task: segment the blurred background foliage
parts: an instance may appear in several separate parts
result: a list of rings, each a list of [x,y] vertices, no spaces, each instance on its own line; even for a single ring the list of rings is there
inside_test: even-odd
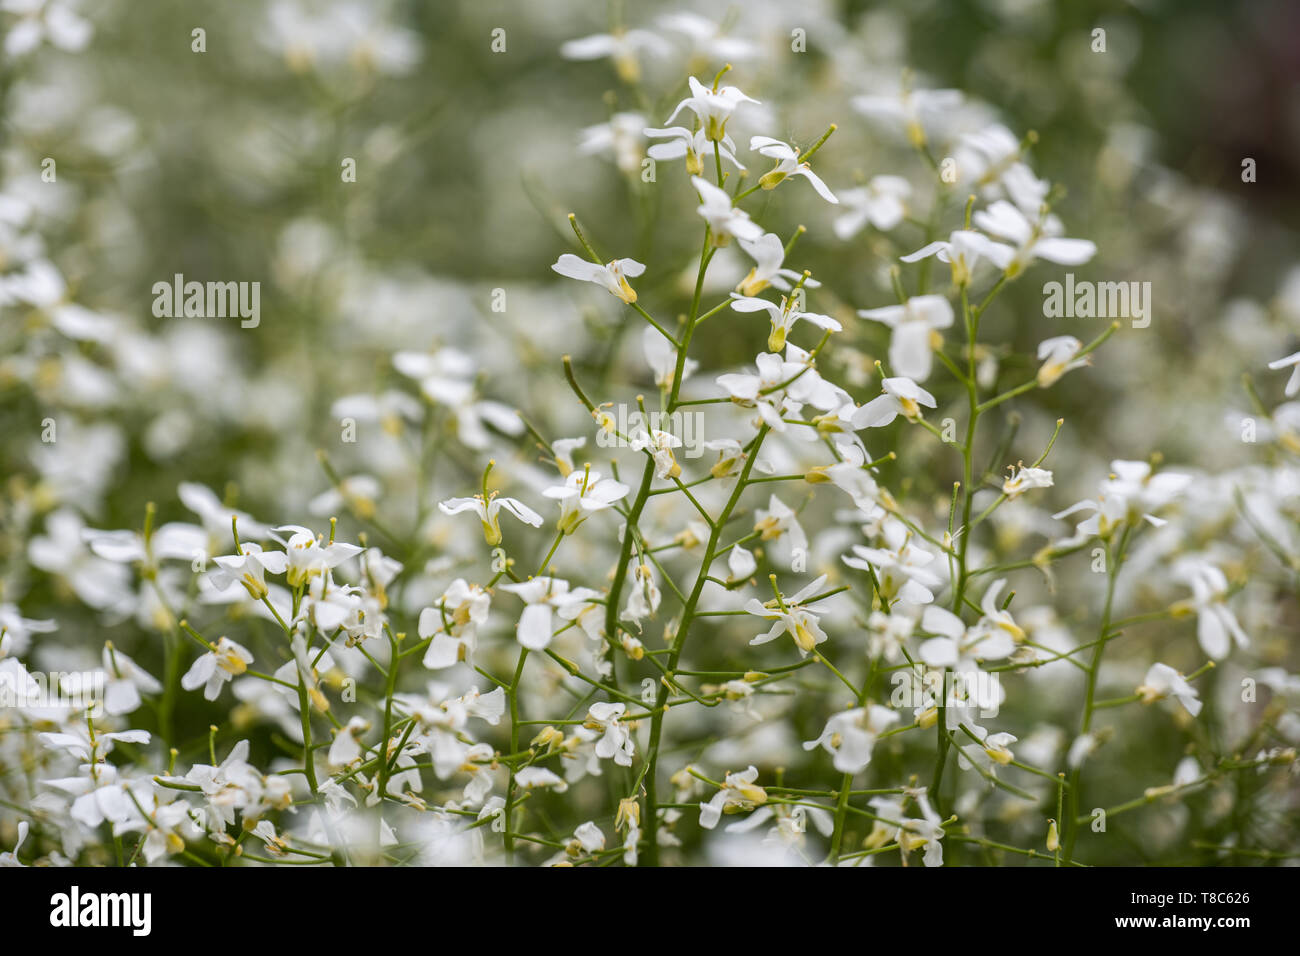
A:
[[[1101,252],[1077,277],[1152,283],[1155,316],[1148,329],[1121,328],[1088,370],[999,411],[995,434],[1017,422],[1016,455],[1036,458],[1059,416],[1068,422],[1053,460],[1061,503],[1090,494],[1109,460],[1161,453],[1167,461],[1218,469],[1280,452],[1243,444],[1224,414],[1251,406],[1241,376],[1294,349],[1300,333],[1300,279],[1288,280],[1300,225],[1300,6],[1281,0],[1089,0],[935,0],[706,3],[464,0],[179,3],[108,0],[83,9],[95,36],[80,54],[46,48],[0,61],[0,152],[4,181],[37,206],[36,224],[75,301],[132,331],[108,343],[50,344],[48,315],[19,305],[0,306],[0,450],[7,489],[1,550],[9,590],[30,617],[70,616],[67,591],[20,565],[41,513],[70,503],[96,528],[139,528],[150,500],[163,520],[187,518],[174,493],[180,480],[204,482],[260,518],[309,523],[308,501],[331,485],[315,454],[323,447],[340,474],[373,469],[384,479],[383,510],[399,541],[342,512],[345,537],[363,531],[403,560],[458,546],[423,530],[431,501],[475,488],[486,456],[447,441],[425,471],[391,467],[392,447],[340,445],[335,400],[413,386],[392,368],[392,352],[454,345],[476,358],[480,393],[524,411],[550,437],[590,433],[590,422],[564,386],[558,359],[567,352],[604,399],[654,391],[641,356],[639,320],[556,281],[548,266],[574,245],[564,216],[576,212],[603,257],[634,256],[650,266],[636,287],[649,311],[666,317],[686,310],[700,231],[680,166],[661,162],[654,184],[579,149],[579,130],[631,109],[658,127],[684,93],[688,70],[710,79],[723,64],[715,57],[647,59],[639,86],[621,83],[610,64],[562,60],[563,41],[686,8],[721,21],[759,49],[727,78],[764,103],[762,122],[734,122],[737,143],[758,131],[807,145],[838,123],[816,166],[835,190],[887,173],[912,179],[924,219],[932,177],[906,145],[872,127],[849,106],[852,97],[911,73],[916,86],[961,88],[1019,136],[1035,131],[1034,170],[1066,189],[1057,208],[1071,235],[1095,240]],[[892,302],[888,268],[927,238],[916,224],[839,241],[830,227],[836,213],[798,182],[767,195],[755,215],[784,237],[808,227],[788,265],[811,269],[824,286],[809,304],[846,322],[823,370],[861,400],[875,393],[871,361],[886,350],[887,331],[853,313]],[[988,316],[989,342],[1007,354],[999,375],[1004,388],[1033,373],[1025,354],[1050,335],[1096,336],[1104,321],[1044,319],[1042,284],[1066,270],[1042,266],[1014,283]],[[179,273],[188,279],[261,282],[261,324],[153,317],[151,285]],[[898,425],[865,436],[873,454],[898,447],[901,463],[882,467],[883,484],[929,495],[939,516],[960,463],[925,435]],[[692,346],[705,371],[752,362],[758,327],[726,316]],[[106,421],[116,437],[51,464],[37,446],[38,423],[51,414],[73,438]],[[494,436],[520,464],[537,460],[530,437]],[[1283,376],[1264,374],[1257,385],[1268,405],[1280,400]],[[213,714],[197,705],[184,718],[197,740]],[[939,233],[958,227],[963,196],[954,196]],[[39,183],[41,158],[57,159],[58,183]],[[944,390],[936,420],[965,399]],[[807,53],[791,52],[791,30],[806,30]],[[1257,161],[1257,182],[1242,182],[1243,159]],[[493,289],[506,290],[507,312],[491,311]],[[1106,53],[1092,52],[1093,29],[1106,30]],[[506,52],[492,52],[492,30],[505,29]],[[355,184],[339,175],[346,158],[356,160]],[[191,50],[196,27],[205,30],[206,53]],[[451,415],[423,426],[453,432]]]

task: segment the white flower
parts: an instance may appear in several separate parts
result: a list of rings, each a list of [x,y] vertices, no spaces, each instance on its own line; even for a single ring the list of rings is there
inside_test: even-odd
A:
[[[202,529],[192,524],[172,522],[161,526],[152,533],[147,546],[142,533],[134,531],[107,531],[87,529],[82,532],[83,539],[94,554],[107,560],[122,563],[140,562],[154,568],[161,559],[178,559],[188,561],[206,554],[207,537]]]
[[[565,792],[569,785],[560,777],[551,770],[535,766],[522,768],[515,775],[516,784],[526,790],[530,790],[541,787],[549,787],[558,792]]]
[[[424,667],[431,669],[441,669],[449,667],[462,660],[472,662],[478,630],[486,625],[490,608],[490,597],[484,589],[457,577],[440,598],[437,606],[422,609],[418,623],[418,634],[421,639],[431,639],[423,659]]]
[[[1192,475],[1169,471],[1155,472],[1149,462],[1116,460],[1111,462],[1112,474],[1100,483],[1103,496],[1117,496],[1126,502],[1131,516],[1135,517],[1140,513],[1151,525],[1160,526],[1165,523],[1151,514],[1162,509],[1180,496],[1192,482]]]
[[[951,233],[948,240],[935,241],[908,255],[900,257],[903,262],[911,263],[933,255],[950,266],[954,285],[963,286],[969,284],[976,267],[982,259],[988,259],[1000,268],[1005,268],[1015,258],[1016,250],[1009,246],[995,242],[981,233],[971,230],[958,230]]]
[[[586,437],[573,438],[557,439],[551,443],[551,450],[554,456],[554,460],[561,477],[567,477],[574,469],[573,452],[586,445]],[[659,336],[657,332],[651,328],[647,328],[646,332]]]
[[[277,0],[269,6],[269,31],[261,31],[261,38],[273,49],[282,53],[290,69],[300,72],[315,68],[335,76],[337,69],[348,65],[386,74],[401,75],[409,72],[422,58],[421,38],[415,32],[385,23],[387,7],[383,5],[348,4],[320,5]]]
[[[60,50],[77,53],[87,47],[93,33],[93,26],[79,14],[79,3],[62,0],[5,0],[0,5],[0,10],[18,15],[19,19],[8,25],[3,47],[7,55],[17,57],[30,53],[44,40]]]
[[[522,646],[531,650],[543,650],[548,647],[553,636],[553,612],[573,609],[577,605],[586,603],[598,595],[590,589],[582,588],[571,590],[567,581],[549,577],[538,577],[525,582],[502,585],[502,589],[518,595],[527,604],[517,624],[516,636]]]
[[[627,281],[628,277],[638,277],[644,273],[645,265],[631,258],[615,259],[604,265],[583,259],[571,253],[564,253],[552,266],[552,270],[563,276],[600,285],[617,298],[629,305],[637,301],[637,295]]]
[[[1177,611],[1190,610],[1197,614],[1197,635],[1200,646],[1211,659],[1217,661],[1227,657],[1234,643],[1241,648],[1249,647],[1249,639],[1226,603],[1229,590],[1228,580],[1220,568],[1200,558],[1182,558],[1172,568],[1172,577],[1190,587],[1193,593],[1192,598],[1182,606],[1174,606]]]
[[[643,619],[653,615],[657,610],[661,602],[661,593],[655,579],[655,573],[651,565],[639,563],[633,571],[634,583],[629,592],[627,603],[621,615],[623,619],[639,623]],[[639,642],[631,644],[634,655],[639,647]],[[631,638],[625,636],[623,645],[628,648]]]
[[[1008,498],[1013,499],[1031,489],[1053,487],[1053,474],[1050,470],[1034,467],[1025,466],[1021,464],[1018,468],[1008,468],[1012,472],[1005,480],[1002,487],[1002,491]]]
[[[746,580],[754,573],[757,567],[757,563],[753,554],[737,544],[732,547],[728,554],[729,579],[733,581]]]
[[[277,834],[273,825],[270,820],[262,819],[254,826],[250,832],[263,842],[269,852],[274,856],[281,856],[290,849],[287,840]]]
[[[787,426],[782,416],[786,400],[781,386],[786,385],[804,368],[801,364],[787,361],[775,353],[759,353],[756,358],[757,374],[729,373],[717,376],[715,380],[730,396],[733,402],[748,408],[756,408],[763,422],[775,431],[784,432]]]
[[[780,865],[787,861],[792,865],[805,865],[808,861],[798,850],[806,844],[807,823],[811,821],[814,827],[825,837],[830,837],[834,830],[834,815],[828,811],[813,806],[778,804],[760,807],[744,819],[728,824],[725,829],[727,833],[749,833],[773,820],[774,824],[762,841],[760,846],[775,848],[781,855],[761,856],[755,858],[755,864]],[[787,849],[796,851],[786,855]]]
[[[348,721],[347,725],[338,731],[328,752],[327,761],[331,767],[345,768],[350,766],[361,758],[363,752],[360,740],[361,735],[370,730],[370,724],[363,717],[355,716]]]
[[[111,732],[96,729],[92,737],[88,726],[78,723],[71,732],[42,732],[38,736],[42,744],[51,750],[62,751],[84,764],[94,765],[95,769],[102,770],[112,767],[104,759],[114,748],[114,742],[145,744],[150,743],[151,735],[145,730],[130,730]]]
[[[759,101],[752,99],[734,86],[725,86],[718,89],[705,88],[693,75],[687,80],[691,95],[680,102],[665,122],[671,123],[684,107],[694,113],[705,131],[707,139],[722,140],[725,135],[726,123],[737,108],[743,103],[752,103],[757,105]]]
[[[612,759],[620,766],[630,767],[635,753],[634,743],[627,723],[621,719],[626,711],[626,703],[592,703],[583,726],[587,729],[600,731],[602,735],[595,745],[595,754],[602,759]]]
[[[628,494],[629,487],[611,478],[603,478],[600,473],[587,467],[583,471],[573,471],[561,486],[553,486],[542,491],[546,497],[558,500],[562,506],[558,527],[566,534],[572,534],[592,513],[609,508]]]
[[[646,29],[621,30],[611,34],[597,34],[565,42],[560,49],[561,56],[568,60],[587,61],[609,58],[613,61],[620,78],[629,83],[636,83],[640,77],[638,54],[645,51],[659,57],[671,53],[672,46],[660,36]]]
[[[695,210],[709,225],[715,246],[725,245],[731,237],[741,240],[758,240],[765,232],[758,224],[753,222],[745,211],[733,205],[731,197],[723,190],[699,176],[693,176],[691,182],[702,200]]]
[[[499,512],[504,508],[506,512],[532,527],[540,527],[543,521],[542,516],[516,499],[508,497],[500,497],[494,492],[485,499],[482,495],[452,498],[439,503],[439,508],[444,514],[453,515],[467,511],[474,511],[480,518],[486,543],[493,547],[501,543],[502,536],[499,524]]]
[[[917,849],[923,849],[923,864],[928,867],[943,865],[942,841],[944,834],[942,822],[929,803],[925,788],[906,791],[906,795],[915,798],[922,815],[920,819],[909,818],[903,807],[903,799],[891,796],[874,796],[869,802],[879,818],[865,844],[872,849],[892,841],[898,842],[905,866],[910,853]]]
[[[203,684],[205,698],[211,701],[217,699],[223,684],[244,673],[253,661],[253,655],[241,645],[223,636],[209,651],[196,659],[180,682],[185,690],[194,690]]]
[[[1072,742],[1067,755],[1067,765],[1071,770],[1078,769],[1096,750],[1101,742],[1095,734],[1086,733],[1079,736]]]
[[[718,452],[718,456],[710,471],[712,477],[722,479],[736,478],[747,456],[739,441],[732,439],[717,439],[703,443],[706,450]],[[765,463],[761,459],[755,464],[755,468],[763,469]],[[731,400],[736,401],[736,395],[733,391]],[[739,379],[747,379],[749,376],[738,376]],[[705,533],[699,540],[707,538]],[[748,391],[747,384],[743,388]],[[757,394],[757,387],[753,390]],[[740,404],[745,404],[742,400]]]
[[[574,838],[578,843],[582,850],[588,854],[592,854],[604,849],[606,844],[605,836],[598,826],[592,821],[587,821],[576,828],[574,832]]]
[[[1143,703],[1149,704],[1171,696],[1177,699],[1190,716],[1194,717],[1198,715],[1202,707],[1197,692],[1178,671],[1168,665],[1157,662],[1149,668],[1141,686],[1138,687],[1136,693],[1141,696]]]
[[[1061,547],[1082,543],[1095,535],[1106,539],[1120,523],[1142,519],[1156,527],[1162,527],[1167,522],[1153,514],[1177,499],[1192,481],[1192,476],[1174,472],[1155,473],[1148,462],[1116,460],[1111,462],[1112,474],[1100,483],[1100,493],[1097,499],[1083,500],[1051,516],[1058,520],[1080,511],[1092,511],[1092,516],[1077,525],[1075,536],[1060,542]]]
[[[870,656],[879,657],[888,663],[897,663],[902,657],[902,650],[907,639],[911,637],[917,622],[913,617],[900,613],[887,613],[878,610],[872,612],[868,619],[868,651]]]
[[[875,704],[868,707],[852,709],[833,715],[827,722],[821,734],[816,740],[803,742],[804,750],[813,750],[820,746],[834,756],[833,765],[840,773],[855,774],[866,768],[871,761],[873,748],[878,736],[899,720],[897,712]]]
[[[829,203],[836,204],[840,202],[817,174],[812,171],[809,163],[799,161],[800,152],[788,143],[766,136],[753,136],[750,142],[750,149],[758,151],[762,155],[775,160],[776,166],[760,178],[760,185],[765,190],[773,189],[788,177],[801,176],[809,180],[818,194]]]
[[[842,331],[842,325],[830,316],[797,310],[798,296],[783,296],[780,304],[757,298],[749,297],[733,292],[731,306],[734,311],[745,313],[765,311],[769,314],[771,329],[767,343],[769,352],[776,353],[785,347],[787,335],[797,321],[805,320],[821,328],[836,332]]]
[[[433,354],[403,350],[394,354],[393,365],[400,373],[418,382],[422,393],[430,402],[450,408],[454,412],[457,438],[468,448],[479,450],[489,447],[491,437],[484,424],[489,424],[506,435],[515,436],[523,434],[524,426],[516,410],[501,403],[477,398],[474,378],[476,367],[472,357],[457,349],[444,347]]]
[[[118,715],[132,713],[142,704],[141,693],[156,694],[161,692],[162,686],[156,679],[109,642],[105,646],[102,656],[103,668],[107,676],[105,685],[104,708],[109,715]]]
[[[677,350],[659,331],[652,327],[647,326],[643,331],[643,347],[646,360],[655,377],[655,383],[660,389],[667,390],[672,389],[676,372]],[[689,378],[699,365],[698,361],[687,357],[683,363],[682,374],[683,381]]]
[[[935,555],[911,542],[911,534],[903,524],[895,519],[888,519],[882,525],[885,541],[885,548],[872,548],[856,545],[852,548],[853,556],[842,556],[845,565],[862,570],[874,570],[882,595],[891,601],[896,599],[906,604],[923,605],[934,601],[932,589],[941,583],[941,578],[926,568],[934,559]]]
[[[1172,781],[1172,787],[1186,787],[1200,780],[1204,773],[1196,757],[1189,755],[1180,760],[1175,769]]]
[[[657,478],[677,478],[682,472],[671,450],[682,446],[682,440],[675,435],[658,429],[651,429],[648,433],[643,427],[631,434],[630,448],[634,451],[649,451],[655,463]]]
[[[842,240],[847,240],[862,230],[868,223],[882,231],[891,230],[902,221],[906,213],[905,203],[912,193],[912,187],[906,179],[891,175],[880,175],[872,178],[865,187],[858,187],[842,191],[839,195],[844,212],[835,219],[833,226],[836,236]]]
[[[723,785],[709,801],[700,803],[700,826],[706,829],[713,829],[720,820],[723,813],[737,813],[751,810],[767,802],[767,795],[765,789],[755,784],[758,774],[757,768],[751,765],[744,771],[736,773],[729,772],[725,775]]]
[[[581,131],[581,140],[578,149],[581,154],[612,154],[617,168],[624,173],[635,172],[639,170],[644,154],[643,142],[645,131],[645,118],[637,112],[618,112],[613,114],[608,122],[587,127]]]
[[[1046,388],[1051,386],[1070,370],[1088,366],[1091,361],[1090,356],[1076,357],[1084,345],[1075,336],[1056,336],[1042,341],[1038,347],[1037,358],[1044,363],[1036,374],[1039,387]]]
[[[781,599],[774,599],[765,604],[752,597],[744,606],[744,612],[774,622],[768,633],[758,635],[749,642],[751,646],[765,644],[788,632],[791,636],[803,658],[817,646],[829,638],[820,627],[818,616],[802,606],[802,602],[817,594],[827,579],[823,574],[791,596]]]
[[[755,261],[755,265],[736,288],[743,296],[754,296],[770,285],[783,291],[791,291],[791,282],[800,279],[800,274],[793,270],[782,268],[785,251],[780,239],[775,233],[764,233],[758,240],[741,240],[739,245]],[[820,283],[808,277],[803,283],[806,288],[814,289],[820,287]]]
[[[268,595],[269,590],[265,582],[265,573],[269,571],[274,574],[284,573],[288,567],[287,555],[283,552],[265,552],[255,543],[241,542],[238,555],[217,556],[213,559],[217,567],[209,574],[209,580],[218,591],[225,591],[237,583],[242,585],[254,600],[260,600]]]
[[[690,40],[694,55],[707,59],[728,62],[735,62],[755,56],[759,51],[755,44],[737,37],[730,37],[723,34],[721,25],[707,18],[688,11],[679,11],[658,17],[658,25],[663,29],[683,35]]]
[[[951,693],[945,703],[960,707],[973,707],[988,711],[1000,706],[1004,692],[997,683],[976,679],[980,660],[1001,660],[1014,652],[1015,642],[1005,630],[977,625],[968,628],[954,613],[934,605],[926,607],[921,624],[924,631],[939,635],[923,642],[918,651],[920,659],[932,668],[947,669],[963,676],[964,682],[958,689],[966,694]]]
[[[93,555],[85,545],[82,535],[84,525],[79,515],[70,508],[61,508],[45,517],[45,534],[33,536],[28,545],[28,558],[33,566],[63,578],[79,599],[94,609],[125,608],[128,614],[133,602],[130,584],[132,575],[128,567]]]
[[[893,95],[866,95],[853,98],[851,105],[866,116],[883,120],[890,124],[901,124],[909,142],[919,148],[927,143],[925,128],[945,119],[963,103],[963,94],[956,89],[916,90],[903,86]]]
[[[18,867],[23,866],[18,858],[18,852],[27,837],[29,830],[29,823],[25,820],[19,820],[17,827],[17,838],[12,851],[0,853],[0,868],[7,867]]]
[[[1010,764],[1016,758],[1009,745],[1017,742],[1018,738],[1007,732],[991,733],[985,728],[973,722],[965,726],[978,741],[979,750],[972,753],[967,750],[967,742],[959,738],[958,759],[959,765],[963,770],[970,769],[974,763],[991,773],[995,773],[996,767]]]
[[[1011,636],[1014,641],[1019,642],[1025,639],[1025,632],[1015,622],[1009,610],[1003,609],[999,602],[1000,595],[1006,584],[1006,579],[998,579],[989,586],[981,600],[981,608],[983,615],[976,625],[987,629],[999,629]]]
[[[54,620],[27,619],[21,616],[19,607],[11,603],[0,603],[0,659],[10,655],[19,655],[25,653],[29,645],[31,634],[48,633],[56,631],[58,626]]]
[[[997,600],[1007,581],[1000,579],[988,588],[981,602],[983,615],[976,624],[968,628],[956,614],[937,606],[926,607],[920,624],[924,630],[938,636],[923,642],[918,653],[922,661],[933,668],[945,668],[969,677],[979,671],[979,661],[1004,659],[1014,653],[1016,646],[1026,636],[1008,611],[999,608]],[[970,680],[975,686],[963,688],[980,709],[989,710],[999,706],[1005,694],[998,683]]]
[[[999,187],[1013,203],[1027,214],[1037,215],[1049,191],[1049,184],[1037,178],[1025,163],[1021,161],[1022,150],[1021,143],[1010,130],[998,123],[974,132],[965,134],[955,153],[957,168],[961,181],[987,193]]]
[[[292,587],[298,587],[314,577],[321,575],[364,550],[356,545],[338,542],[322,545],[322,539],[305,527],[289,525],[276,528],[276,531],[293,531],[292,535],[285,544],[287,561],[287,582]]]
[[[43,785],[62,791],[74,797],[68,813],[72,820],[93,829],[108,821],[117,830],[137,813],[127,794],[127,789],[119,778],[119,772],[116,766],[109,764],[97,764],[90,767],[90,774],[63,778],[42,780]]]
[[[655,161],[670,161],[685,158],[686,172],[692,176],[702,175],[705,170],[705,157],[712,157],[716,152],[740,171],[746,168],[734,157],[735,143],[726,135],[715,142],[708,138],[703,128],[693,131],[681,126],[664,128],[646,128],[643,132],[645,137],[668,140],[665,142],[652,144],[646,152]]]
[[[1292,367],[1292,373],[1285,387],[1285,394],[1288,398],[1300,393],[1300,350],[1286,357],[1269,363],[1268,368],[1272,370],[1277,370],[1288,367]]]
[[[313,498],[308,504],[308,511],[314,516],[328,516],[346,508],[364,518],[374,517],[377,508],[376,504],[382,492],[382,485],[375,477],[365,474],[356,474],[341,479],[336,487],[331,488]]]
[[[364,609],[362,589],[353,586],[336,584],[331,573],[327,572],[309,579],[304,605],[308,617],[322,632],[331,633]],[[378,608],[375,608],[376,624],[379,618]],[[378,636],[375,632],[366,636]]]
[[[944,296],[929,294],[912,297],[901,305],[858,311],[859,316],[883,323],[892,330],[889,357],[890,364],[895,375],[921,382],[928,378],[932,363],[932,350],[942,346],[942,338],[938,331],[950,327],[954,319],[953,307]]]
[[[882,379],[882,394],[854,411],[850,417],[850,423],[855,430],[888,425],[900,414],[910,421],[919,421],[922,417],[921,406],[936,408],[936,401],[933,396],[908,377],[898,376]]]
[[[808,548],[808,538],[797,518],[797,513],[782,502],[776,495],[771,494],[767,509],[760,508],[755,511],[754,530],[760,533],[760,540],[769,541],[788,535],[792,547],[806,552]]]
[[[995,264],[1002,268],[1008,277],[1015,276],[1037,258],[1065,265],[1078,265],[1088,262],[1096,253],[1096,245],[1088,240],[1061,238],[1063,227],[1057,217],[1049,215],[1034,224],[1014,205],[1004,200],[997,200],[985,210],[975,212],[972,218],[973,224],[994,236],[1016,243],[1017,248],[1013,257],[1007,262],[1004,257],[994,258]]]

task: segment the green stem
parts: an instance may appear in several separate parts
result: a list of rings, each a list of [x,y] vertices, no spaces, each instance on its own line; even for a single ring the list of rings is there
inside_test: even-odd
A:
[[[710,566],[719,553],[717,549],[719,537],[739,501],[768,430],[765,423],[760,428],[751,446],[740,476],[722,512],[713,524],[696,580],[681,617],[681,621],[671,646],[666,669],[669,676],[675,673],[701,595],[708,578]],[[646,848],[640,859],[647,866],[658,866],[658,841],[657,768],[665,713],[670,691],[668,683],[661,680],[651,718],[651,728],[646,759],[648,764],[645,777],[647,819],[645,829]]]

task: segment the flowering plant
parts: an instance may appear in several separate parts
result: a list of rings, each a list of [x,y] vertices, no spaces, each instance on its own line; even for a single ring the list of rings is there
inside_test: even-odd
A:
[[[1235,862],[1294,858],[1300,688],[1293,646],[1300,545],[1300,405],[1263,396],[1300,391],[1300,353],[1284,358],[1280,331],[1249,369],[1297,372],[1248,386],[1254,409],[1231,418],[1248,459],[1222,467],[1167,461],[1132,423],[1105,434],[1077,389],[1110,384],[1138,419],[1160,398],[1129,371],[1147,327],[1112,314],[1076,336],[1038,304],[1032,285],[1105,262],[1105,239],[1071,238],[1069,200],[1034,157],[1040,136],[1014,133],[985,103],[905,74],[900,86],[839,55],[824,103],[806,108],[763,41],[794,35],[773,9],[753,37],[688,13],[563,43],[567,60],[611,60],[618,81],[609,122],[563,133],[631,199],[617,216],[574,176],[525,185],[558,232],[538,242],[551,264],[518,281],[428,280],[364,261],[386,237],[295,216],[279,235],[268,315],[215,330],[202,310],[149,325],[77,294],[87,251],[46,225],[41,182],[0,179],[0,308],[15,469],[3,495],[0,629],[0,834],[13,839],[0,862],[158,864],[820,864]],[[266,41],[337,117],[340,138],[370,137],[360,170],[395,162],[417,131],[347,127],[346,112],[422,66],[417,34],[366,8],[330,3],[325,14],[279,0]],[[84,46],[93,27],[67,3],[17,4],[8,52]],[[122,117],[85,147],[121,161],[157,159],[157,147]],[[41,125],[27,115],[11,165],[31,163]],[[268,344],[264,369],[231,352],[246,335]],[[827,50],[852,51],[860,40],[819,19]],[[73,676],[104,692],[65,700]],[[851,172],[870,140],[870,173]],[[220,454],[202,461],[204,429]]]

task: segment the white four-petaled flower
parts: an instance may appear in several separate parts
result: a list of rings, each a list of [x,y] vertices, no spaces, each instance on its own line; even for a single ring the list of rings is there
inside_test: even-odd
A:
[[[600,285],[612,295],[628,304],[636,303],[637,295],[628,282],[628,277],[634,278],[643,274],[646,266],[631,258],[615,259],[604,265],[584,259],[572,253],[564,253],[552,266],[552,270],[563,276]]]
[[[889,354],[891,368],[895,375],[919,382],[925,381],[931,370],[933,350],[942,346],[942,337],[939,330],[950,327],[954,319],[953,307],[944,296],[928,294],[913,297],[903,304],[859,311],[861,317],[881,322],[892,330]]]

